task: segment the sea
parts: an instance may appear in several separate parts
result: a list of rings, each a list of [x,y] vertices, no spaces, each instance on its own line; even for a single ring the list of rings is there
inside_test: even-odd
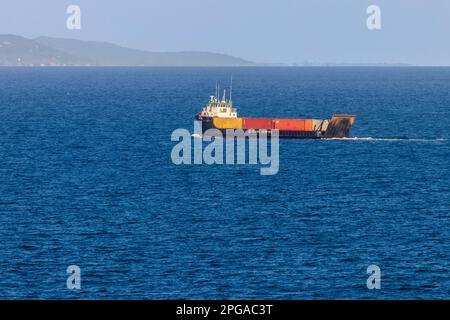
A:
[[[206,68],[44,68],[0,68],[0,299],[450,299],[450,68],[428,67],[290,67]],[[216,86],[227,88],[233,77],[232,99],[241,117],[329,119],[333,114],[353,114],[357,116],[349,139],[305,140],[279,140],[279,171],[272,175],[261,175],[259,164],[174,164],[170,153],[177,143],[170,138],[175,129],[185,129],[193,133],[194,117],[214,94]],[[373,288],[374,265],[379,286]]]

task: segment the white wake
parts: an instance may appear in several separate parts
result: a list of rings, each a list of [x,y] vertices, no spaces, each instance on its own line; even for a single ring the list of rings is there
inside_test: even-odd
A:
[[[350,141],[392,141],[390,142],[403,141],[424,142],[426,142],[447,141],[447,139],[445,138],[408,138],[406,137],[388,138],[364,137],[352,137],[348,138],[326,138],[323,140],[329,140]]]

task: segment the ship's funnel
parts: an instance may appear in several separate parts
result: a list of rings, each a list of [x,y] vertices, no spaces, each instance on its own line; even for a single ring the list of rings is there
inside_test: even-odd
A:
[[[356,117],[355,115],[333,115],[333,116],[329,123],[324,135],[327,138],[348,138],[350,133],[350,129],[355,121]]]

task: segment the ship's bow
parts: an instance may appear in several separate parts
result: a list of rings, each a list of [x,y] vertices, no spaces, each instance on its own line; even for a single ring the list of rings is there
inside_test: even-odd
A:
[[[333,115],[332,119],[330,120],[324,135],[325,138],[348,138],[350,135],[350,129],[355,121],[356,117],[355,115]]]

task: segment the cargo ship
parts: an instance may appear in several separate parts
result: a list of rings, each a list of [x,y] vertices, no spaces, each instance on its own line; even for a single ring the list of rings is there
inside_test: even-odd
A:
[[[350,130],[356,118],[356,115],[337,114],[332,116],[331,119],[293,119],[271,118],[248,118],[238,117],[237,110],[233,105],[231,98],[227,99],[225,90],[223,97],[219,102],[218,95],[216,88],[216,95],[212,95],[206,106],[196,116],[196,120],[201,121],[201,125],[203,134],[209,129],[218,129],[226,137],[227,129],[242,130],[247,133],[258,135],[263,133],[270,137],[272,130],[278,130],[279,138],[306,139],[339,138],[348,138],[350,135]]]

